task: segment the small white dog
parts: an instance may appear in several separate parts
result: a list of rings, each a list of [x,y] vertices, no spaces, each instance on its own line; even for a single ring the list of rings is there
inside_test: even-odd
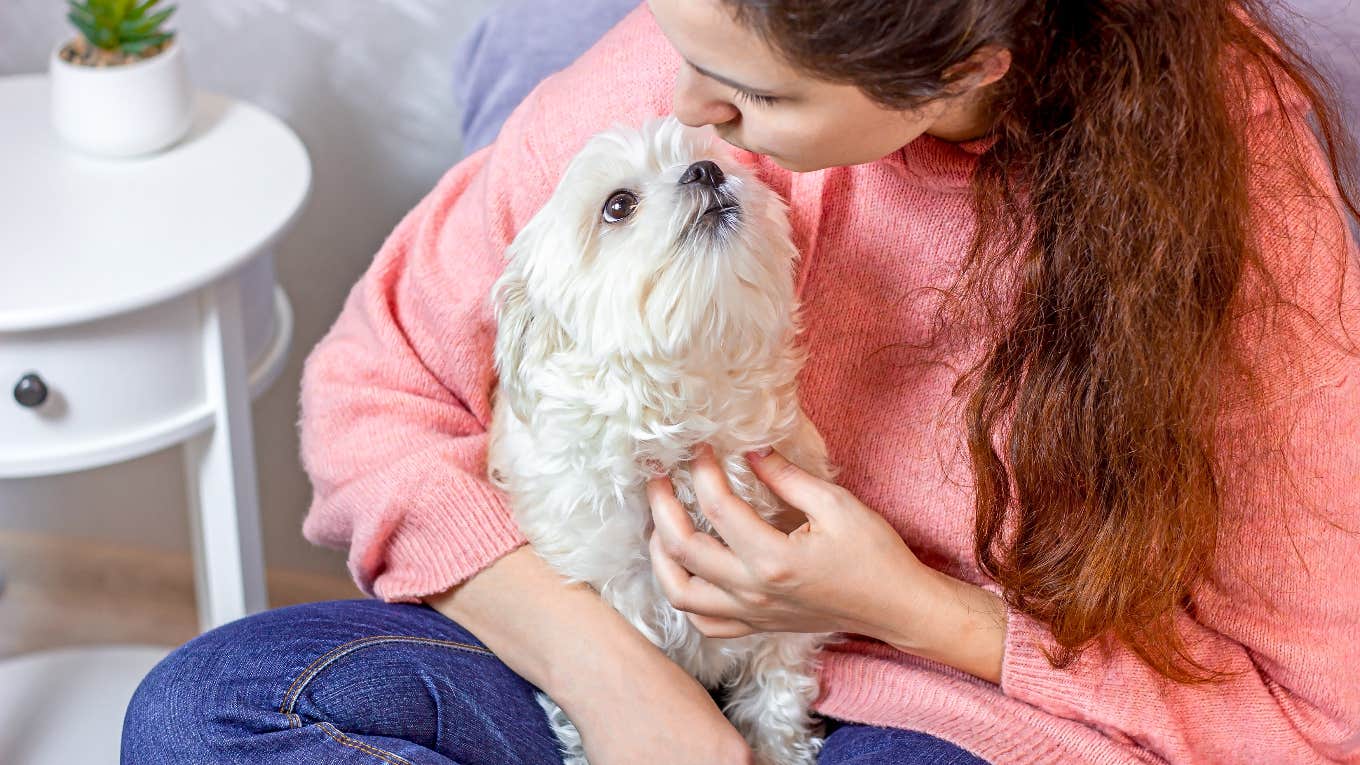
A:
[[[762,765],[813,765],[823,740],[808,711],[819,690],[813,654],[833,639],[832,634],[762,633],[731,639],[707,638],[668,602],[653,574],[647,541],[652,516],[644,485],[651,476],[668,474],[698,530],[717,536],[697,506],[689,466],[697,442],[710,443],[735,493],[767,519],[791,510],[752,474],[742,452],[770,445],[815,476],[833,480],[824,442],[798,404],[795,378],[806,356],[793,342],[799,326],[792,272],[796,256],[782,199],[721,152],[711,130],[689,128],[670,117],[650,121],[640,130],[617,127],[592,137],[570,163],[550,199],[510,244],[506,270],[491,289],[499,328],[494,357],[498,376],[488,457],[489,479],[510,495],[516,520],[541,557],[569,580],[587,582],[644,635],[709,689],[726,689],[724,713],[745,737]],[[570,765],[586,764],[579,734],[556,703],[538,694]]]

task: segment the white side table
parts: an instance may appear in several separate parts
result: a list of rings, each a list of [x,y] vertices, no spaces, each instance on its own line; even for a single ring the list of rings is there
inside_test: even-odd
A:
[[[249,402],[277,378],[289,350],[293,319],[286,295],[274,282],[272,245],[294,220],[311,192],[311,166],[305,146],[283,122],[257,107],[213,93],[197,93],[194,126],[180,144],[146,159],[110,160],[82,156],[61,144],[50,128],[48,82],[45,75],[0,78],[0,391],[0,479],[56,474],[128,460],[182,442],[188,481],[200,627],[205,630],[267,608]]]

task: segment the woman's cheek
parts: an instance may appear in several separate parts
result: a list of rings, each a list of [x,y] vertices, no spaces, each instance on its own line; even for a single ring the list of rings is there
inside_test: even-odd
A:
[[[781,128],[762,132],[758,135],[753,135],[748,146],[754,150],[795,164],[806,164],[810,153],[815,153],[817,144],[796,128],[790,129],[781,126]]]

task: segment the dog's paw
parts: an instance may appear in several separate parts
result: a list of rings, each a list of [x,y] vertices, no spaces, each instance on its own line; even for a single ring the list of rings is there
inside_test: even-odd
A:
[[[820,736],[793,736],[753,747],[757,765],[817,765],[818,757],[825,740]]]
[[[535,694],[536,700],[547,716],[550,728],[558,742],[564,765],[589,765],[585,752],[582,739],[579,732],[561,708],[546,694],[541,691]]]

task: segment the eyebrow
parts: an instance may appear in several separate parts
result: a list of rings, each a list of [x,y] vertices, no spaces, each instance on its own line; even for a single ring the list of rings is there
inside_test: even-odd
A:
[[[750,87],[707,70],[686,59],[686,62],[696,71],[702,75],[713,80],[739,90],[758,95],[770,97],[776,97],[775,93],[762,89]]]

